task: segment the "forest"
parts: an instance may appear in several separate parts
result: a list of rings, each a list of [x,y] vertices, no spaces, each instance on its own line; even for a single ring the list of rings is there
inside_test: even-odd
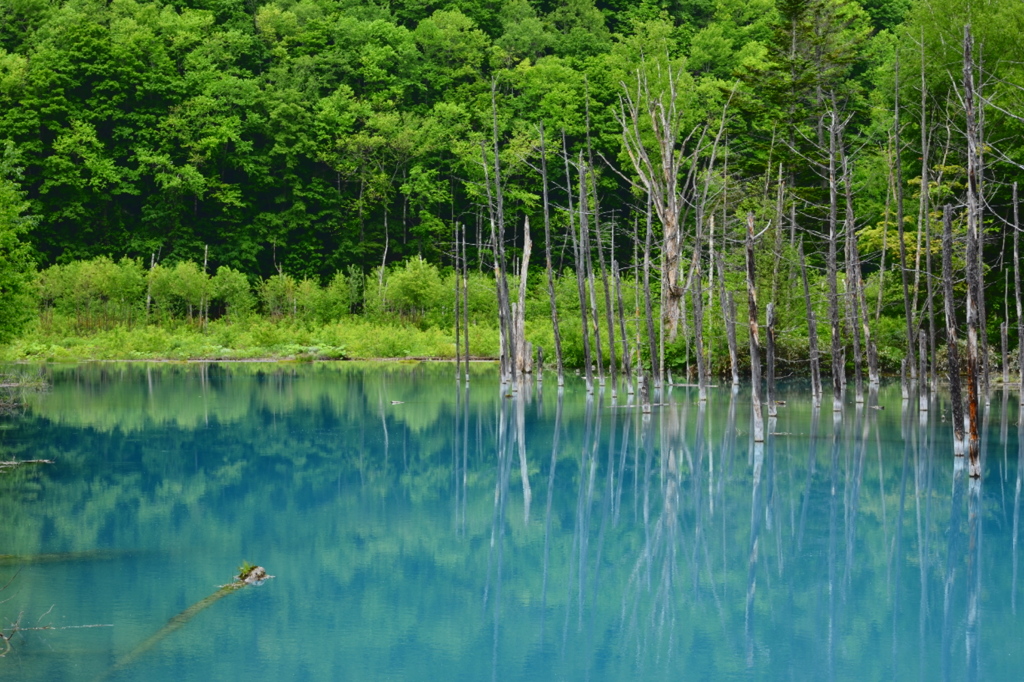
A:
[[[190,0],[186,1],[2,0],[0,18],[0,341],[27,339],[11,357],[51,357],[53,350],[32,348],[102,331],[123,355],[126,335],[161,327],[216,340],[197,354],[220,356],[237,343],[338,357],[410,354],[409,341],[352,350],[382,328],[431,337],[412,354],[502,356],[525,336],[562,366],[629,371],[630,362],[690,375],[723,374],[752,359],[744,317],[764,325],[772,308],[784,372],[800,374],[854,360],[876,348],[875,372],[945,373],[948,341],[969,322],[964,300],[975,300],[984,370],[1018,365],[1020,300],[1016,179],[1024,159],[1024,10],[1015,0],[773,0],[421,2]],[[176,346],[165,338],[138,352],[172,355]],[[943,277],[943,232],[950,233],[949,276]],[[338,326],[365,325],[360,338],[345,335]],[[976,265],[979,279],[976,300],[966,277]],[[466,340],[454,345],[460,319]],[[948,325],[943,307],[956,302]]]

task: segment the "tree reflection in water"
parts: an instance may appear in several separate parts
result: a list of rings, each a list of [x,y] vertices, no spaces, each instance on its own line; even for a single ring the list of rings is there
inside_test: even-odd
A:
[[[1010,679],[1024,662],[1016,605],[1024,432],[1017,395],[996,394],[985,414],[984,479],[970,485],[953,452],[946,395],[933,395],[927,412],[909,400],[901,414],[899,386],[882,386],[861,408],[852,403],[833,419],[831,433],[820,434],[820,411],[799,386],[780,386],[785,405],[767,424],[765,443],[753,443],[750,404],[744,390],[712,390],[705,404],[685,390],[657,397],[651,413],[570,382],[563,388],[528,382],[507,397],[489,368],[473,365],[473,387],[452,388],[449,368],[418,365],[344,366],[98,366],[49,369],[54,389],[34,398],[29,413],[0,429],[4,458],[51,458],[59,464],[46,470],[19,469],[0,477],[0,512],[6,520],[3,553],[21,557],[20,590],[6,609],[42,614],[53,603],[68,622],[112,622],[120,635],[78,646],[69,635],[32,634],[14,648],[30,678],[62,679],[76,666],[94,667],[70,649],[108,660],[131,649],[243,559],[257,560],[280,577],[274,584],[223,608],[201,628],[183,628],[153,653],[154,680],[201,670],[230,677],[250,663],[223,650],[249,651],[247,625],[223,631],[219,622],[248,623],[245,609],[262,609],[262,619],[283,619],[279,646],[253,654],[263,673],[290,677],[300,659],[312,678],[401,676],[414,668],[424,677],[534,679],[538,670],[565,679],[675,678],[682,669],[698,677],[829,678]],[[101,568],[70,557],[97,549],[119,552]],[[999,410],[999,428],[991,430],[990,410]],[[58,560],[31,563],[41,553]]]

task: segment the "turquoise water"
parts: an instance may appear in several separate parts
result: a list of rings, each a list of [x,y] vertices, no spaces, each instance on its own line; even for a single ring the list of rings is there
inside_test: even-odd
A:
[[[954,474],[947,398],[936,400],[923,420],[914,402],[904,412],[897,387],[882,387],[879,410],[848,408],[837,423],[831,412],[813,413],[803,386],[784,387],[779,415],[763,448],[751,444],[749,393],[716,389],[703,409],[690,389],[676,388],[647,421],[620,396],[587,398],[577,378],[559,395],[553,378],[506,398],[491,367],[475,367],[470,391],[457,389],[448,365],[160,365],[47,367],[52,389],[32,397],[24,414],[0,420],[0,459],[48,458],[56,461],[0,475],[0,626],[47,627],[14,634],[0,676],[22,680],[794,680],[1019,680],[1024,663],[1017,569],[1021,453],[1017,394],[994,393],[986,417],[983,480],[976,486]],[[243,560],[264,566],[275,579],[226,595],[160,634],[168,621],[228,583]]]

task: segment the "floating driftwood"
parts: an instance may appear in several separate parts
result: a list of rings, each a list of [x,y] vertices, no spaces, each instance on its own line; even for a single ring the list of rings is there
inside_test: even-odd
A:
[[[34,459],[30,460],[16,460],[0,461],[0,473],[2,473],[24,465],[41,464],[55,464],[54,460],[44,459]]]
[[[220,599],[240,589],[250,585],[258,585],[274,576],[268,575],[264,567],[251,565],[246,562],[239,569],[239,573],[232,582],[221,586],[212,594],[189,607],[173,617],[159,630],[119,660],[105,673],[97,680],[104,680],[133,663],[167,636],[191,621],[194,617]]]

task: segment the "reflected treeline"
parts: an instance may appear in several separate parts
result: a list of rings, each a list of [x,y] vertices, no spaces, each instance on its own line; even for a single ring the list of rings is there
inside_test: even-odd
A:
[[[6,520],[1,554],[21,556],[133,549],[188,558],[189,548],[216,547],[222,561],[257,558],[282,579],[272,589],[295,589],[284,598],[296,610],[304,594],[325,595],[324,581],[338,588],[338,608],[370,625],[350,633],[382,673],[393,658],[447,643],[436,674],[495,679],[531,678],[540,665],[555,677],[604,679],[742,675],[770,678],[846,678],[851,670],[861,679],[1009,679],[1024,659],[1015,642],[1023,632],[1016,616],[1024,427],[1016,395],[995,395],[985,414],[983,466],[999,475],[968,481],[962,458],[953,458],[949,407],[938,394],[925,412],[913,400],[901,406],[899,386],[883,387],[868,405],[849,406],[847,415],[822,414],[800,386],[780,387],[778,415],[768,419],[765,442],[754,442],[750,402],[737,391],[717,390],[703,403],[688,389],[672,389],[648,415],[621,395],[528,382],[513,394],[502,392],[494,368],[474,366],[473,386],[456,386],[449,366],[423,365],[346,366],[136,365],[52,369],[53,390],[35,398],[28,416],[4,423],[0,443],[7,456],[52,457],[58,465],[0,477],[0,512]],[[54,602],[42,583],[31,582],[24,599]],[[134,599],[153,601],[158,586],[128,585]],[[171,603],[152,620],[158,625],[176,612]]]

